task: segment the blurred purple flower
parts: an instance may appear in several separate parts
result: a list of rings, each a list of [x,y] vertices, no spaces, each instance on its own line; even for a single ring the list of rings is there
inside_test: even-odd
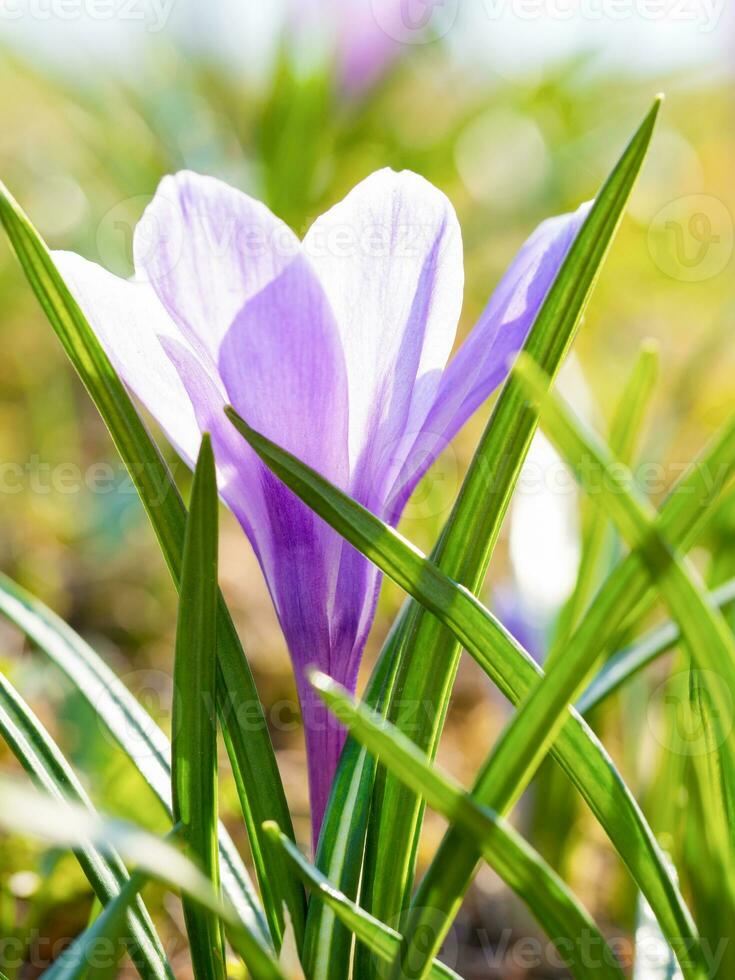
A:
[[[350,96],[359,96],[379,82],[396,60],[427,34],[434,7],[442,5],[446,0],[290,0],[290,35],[298,44],[311,38],[322,36],[335,61],[340,91]]]
[[[153,415],[188,466],[194,464],[203,430],[212,433],[221,495],[241,523],[260,561],[293,661],[305,724],[314,834],[318,831],[345,734],[327,716],[305,680],[305,667],[316,665],[354,691],[364,643],[373,618],[380,579],[378,571],[291,494],[259,461],[227,420],[222,409],[228,401],[254,427],[301,458],[381,517],[395,524],[416,483],[462,425],[506,375],[509,357],[519,349],[584,215],[584,211],[545,222],[521,249],[466,342],[448,365],[463,298],[462,238],[455,214],[446,197],[418,175],[384,170],[372,175],[315,222],[302,242],[262,204],[213,178],[184,173],[164,179],[134,234],[135,279],[126,281],[72,253],[55,252],[55,260],[123,380]]]
[[[545,656],[547,633],[547,625],[538,621],[526,606],[516,586],[505,582],[501,587],[496,589],[493,596],[493,611],[505,628],[525,649],[537,663],[542,664]]]
[[[375,85],[405,50],[409,39],[408,31],[401,17],[401,5],[404,0],[380,0],[379,5],[369,0],[360,0],[353,4],[338,4],[338,66],[341,83],[350,94],[360,94]]]

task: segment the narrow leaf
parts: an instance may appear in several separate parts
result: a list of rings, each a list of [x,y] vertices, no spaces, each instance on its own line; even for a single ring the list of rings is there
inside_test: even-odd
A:
[[[338,880],[346,896],[354,900],[358,891],[376,765],[374,757],[352,737],[348,737],[341,757],[323,823],[315,861],[316,866],[330,880]],[[302,960],[310,980],[329,980],[329,970],[346,968],[351,959],[352,935],[327,903],[312,902],[309,906]],[[404,633],[400,617],[386,642],[384,650],[367,686],[364,696],[366,703],[379,710],[387,704],[395,679],[402,649]]]
[[[52,964],[43,974],[45,980],[78,980],[86,976],[91,980],[113,980],[119,974],[120,942],[125,929],[128,909],[147,880],[147,876],[135,871],[116,897],[112,899],[91,924]],[[98,961],[102,943],[109,952],[108,964],[91,965],[91,959]]]
[[[411,741],[377,713],[355,701],[344,688],[325,675],[317,672],[311,677],[312,684],[342,723],[384,764],[448,820],[473,838],[484,858],[529,908],[553,942],[558,942],[560,953],[578,979],[604,977],[621,979],[624,975],[612,951],[590,916],[560,878],[505,820],[479,804],[450,777],[433,766]],[[591,968],[580,954],[589,937],[601,951],[601,964]]]
[[[541,669],[470,592],[453,582],[399,534],[308,467],[252,429],[231,408],[226,410],[233,423],[277,476],[344,537],[443,622],[514,705],[523,700],[542,675]],[[643,815],[599,741],[573,710],[569,709],[566,723],[553,747],[553,753],[588,802],[655,909],[672,942],[685,939],[693,963],[705,963],[693,921]],[[586,649],[598,650],[608,631],[613,636],[619,619],[607,615],[631,599],[626,576],[620,576],[614,591],[606,592],[604,606],[595,604],[596,619],[578,641]],[[721,457],[735,430],[712,448],[712,456],[701,463],[702,469]],[[701,474],[697,469],[691,478],[694,485]],[[631,575],[639,566],[630,565]],[[700,975],[692,968],[691,977]]]
[[[605,552],[610,536],[609,524],[604,511],[595,507],[589,516],[583,539],[579,571],[573,592],[560,615],[553,643],[544,664],[547,671],[558,655],[563,655],[564,645],[599,584]],[[623,387],[610,427],[609,442],[612,450],[626,465],[630,465],[655,385],[658,367],[658,353],[656,347],[647,342],[643,347],[627,382]]]
[[[216,891],[219,887],[217,832],[217,775],[216,718],[215,714],[218,520],[215,464],[209,437],[205,435],[202,441],[194,476],[190,508],[185,535],[174,670],[174,698],[172,718],[172,799],[174,820],[181,825],[186,854],[204,871]],[[224,938],[217,918],[185,898],[184,912],[195,974],[203,980],[225,980]]]
[[[537,425],[537,417],[516,380],[511,375],[501,391],[444,530],[431,556],[448,577],[477,593],[482,586],[500,530]],[[639,127],[601,189],[546,298],[523,348],[553,379],[570,348],[617,229],[649,145],[660,106],[658,99]],[[408,644],[396,686],[395,706],[388,715],[401,729],[410,729],[416,743],[433,757],[439,740],[462,648],[439,622],[419,608],[414,608]],[[410,899],[422,814],[421,801],[397,781],[380,776],[376,790],[377,819],[373,822],[363,877],[367,907],[385,921],[398,914]],[[432,710],[423,714],[418,727],[408,704],[431,704]]]
[[[0,673],[0,732],[7,745],[36,785],[59,800],[71,800],[77,802],[88,813],[94,813],[92,803],[59,748],[36,716],[6,678]],[[162,978],[174,976],[166,961],[162,946],[149,915],[142,902],[138,898],[127,914],[127,926],[132,958],[143,978]],[[106,904],[116,897],[129,880],[127,870],[118,854],[109,849],[106,857],[85,841],[75,852],[80,865],[101,903]],[[17,816],[21,823],[31,816],[20,811]]]
[[[731,739],[730,722],[732,707],[735,702],[735,638],[722,614],[708,602],[705,589],[693,564],[673,551],[659,528],[659,515],[637,487],[630,473],[592,433],[586,432],[559,397],[548,392],[546,382],[533,364],[522,360],[517,367],[518,374],[533,397],[539,401],[544,429],[573,469],[578,479],[615,522],[630,546],[639,550],[645,560],[651,579],[676,620],[705,687],[712,707],[704,720],[710,746],[719,750],[708,752],[700,782],[712,822],[712,840],[730,882],[735,869],[730,842],[732,825],[735,820],[735,742]]]
[[[638,673],[657,660],[660,656],[673,649],[681,640],[681,632],[676,622],[670,621],[655,628],[625,649],[616,654],[607,661],[578,700],[576,706],[580,714],[586,715]],[[735,579],[732,579],[710,593],[709,600],[712,605],[724,610],[732,607],[735,602]]]
[[[164,840],[126,821],[105,818],[82,807],[20,786],[16,781],[3,776],[0,780],[0,826],[9,831],[46,841],[56,846],[77,849],[92,846],[104,854],[118,852],[137,870],[188,896],[228,925],[233,948],[243,959],[255,980],[286,980],[271,954],[264,951],[259,941],[239,919],[233,907],[216,893],[209,879],[179,850]]]
[[[21,630],[36,647],[67,676],[104,728],[125,753],[161,802],[168,816],[172,818],[170,748],[167,737],[154,720],[89,644],[46,606],[6,576],[0,573],[0,613]],[[244,865],[224,826],[219,824],[220,860],[223,889],[243,920],[254,932],[262,935],[264,944],[269,943],[268,930],[259,901]]]
[[[398,933],[367,913],[332,885],[326,877],[313,865],[308,862],[291,839],[282,834],[277,824],[271,823],[266,825],[266,830],[273,841],[281,847],[291,863],[316,899],[329,907],[349,931],[353,932],[359,941],[386,962],[390,962],[399,946],[401,937]],[[429,977],[460,979],[456,973],[441,963],[433,962]]]

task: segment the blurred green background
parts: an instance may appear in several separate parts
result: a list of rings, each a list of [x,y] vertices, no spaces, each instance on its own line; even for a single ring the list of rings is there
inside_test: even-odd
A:
[[[591,198],[656,91],[668,96],[651,155],[588,314],[563,385],[578,408],[603,430],[642,343],[652,338],[660,349],[660,379],[640,458],[660,465],[652,491],[659,498],[733,406],[733,242],[735,135],[730,65],[735,36],[728,11],[709,32],[698,22],[662,23],[635,13],[626,24],[596,20],[575,5],[572,22],[507,15],[495,22],[478,0],[473,19],[464,7],[449,27],[431,25],[419,44],[396,43],[366,82],[351,85],[342,63],[345,12],[336,2],[293,3],[299,11],[224,4],[176,6],[163,28],[94,20],[82,3],[80,18],[59,19],[39,1],[0,14],[0,174],[52,247],[72,249],[123,274],[130,270],[131,231],[162,175],[186,167],[214,174],[265,200],[298,231],[378,166],[414,169],[445,190],[458,211],[464,235],[467,284],[461,333],[468,331],[517,248],[540,220]],[[50,605],[97,648],[165,727],[169,716],[176,598],[154,538],[102,426],[3,241],[0,251],[0,568]],[[223,517],[221,576],[264,700],[299,835],[308,841],[308,806],[303,748],[288,657],[254,558],[233,518]],[[58,739],[101,808],[162,829],[164,821],[152,797],[55,670],[37,660],[16,632],[0,622],[1,665]],[[484,598],[531,630],[541,651],[577,556],[576,529],[586,509],[567,491],[542,501],[527,493],[512,515],[522,549],[508,547],[508,526]],[[636,895],[592,821],[547,775],[549,796],[530,793],[518,815],[522,825],[555,861],[613,936],[631,937]],[[91,908],[90,891],[72,858],[0,837],[0,932],[33,945],[36,934],[63,940],[83,928]],[[663,834],[672,828],[680,801],[667,800],[661,774],[667,755],[652,707],[665,674],[665,664],[597,718],[613,755]],[[535,930],[487,868],[479,876],[455,931],[460,971],[468,977],[565,976],[552,962],[525,971],[498,952],[506,928],[511,943]],[[471,663],[460,674],[440,761],[467,783],[506,717],[506,708]],[[402,524],[405,533],[425,549],[435,540],[487,415],[484,408],[417,492]],[[159,915],[178,977],[189,975],[179,904],[161,893]],[[365,661],[368,668],[403,597],[386,585]],[[246,849],[223,753],[223,810],[236,840]],[[725,568],[735,526],[725,513],[710,554]],[[44,943],[11,976],[36,977],[52,952]],[[436,844],[443,825],[429,816],[424,837],[425,854]],[[555,594],[538,595],[539,568],[558,581]],[[548,834],[556,811],[565,833]],[[2,767],[13,769],[10,754],[0,749]],[[185,490],[189,475],[179,463],[176,471]]]

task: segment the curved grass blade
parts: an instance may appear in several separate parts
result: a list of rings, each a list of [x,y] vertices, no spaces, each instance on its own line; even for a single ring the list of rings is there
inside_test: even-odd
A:
[[[636,567],[648,578],[648,557],[642,551],[648,546],[646,536],[639,536],[640,547],[609,581],[609,586],[600,593],[581,625],[543,685],[537,685],[503,738],[499,741],[479,777],[474,792],[485,803],[502,812],[505,806],[511,804],[541,755],[548,747],[556,726],[555,718],[562,724],[567,712],[567,704],[619,625],[626,594]],[[422,932],[422,945],[427,955],[418,961],[424,965],[434,946],[426,946],[427,915],[420,909],[433,908],[434,940],[440,942],[443,928],[436,928],[437,909],[445,915],[444,929],[456,910],[458,898],[469,881],[477,858],[458,835],[450,831],[425,876],[414,900],[415,911],[404,929],[407,958],[415,936]],[[707,521],[701,510],[713,517],[717,512],[714,506],[700,506],[700,493],[706,489],[708,504],[713,505],[717,499],[711,490],[731,477],[735,460],[735,423],[727,426],[677,489],[679,499],[674,498],[661,521],[676,527],[691,511],[690,533]],[[685,975],[709,975],[701,946],[695,957],[667,932],[667,937],[682,958],[681,963]],[[520,358],[516,371],[537,374],[539,370],[529,358]],[[548,378],[538,378],[536,395],[548,402]],[[722,644],[723,637],[721,629],[718,641],[711,632],[709,641]],[[683,503],[683,494],[693,494],[687,507]],[[539,748],[536,757],[526,747]],[[718,478],[712,481],[712,472],[719,469]],[[661,564],[660,547],[655,556]],[[394,975],[398,975],[401,966],[397,963]],[[723,653],[721,668],[728,659]]]
[[[39,720],[4,675],[0,674],[0,733],[15,757],[38,787],[59,800],[74,800],[88,813],[93,813],[92,804],[61,751]],[[171,979],[173,975],[150,917],[141,900],[137,898],[126,916],[127,939],[132,958],[142,977],[158,980]],[[99,901],[105,905],[114,899],[129,880],[127,871],[118,854],[108,849],[107,858],[88,843],[84,843],[74,852]],[[19,818],[21,825],[31,815],[21,812]]]
[[[226,924],[233,947],[246,964],[254,980],[287,980],[273,958],[240,920],[232,906],[216,893],[209,879],[179,850],[164,840],[126,821],[106,818],[77,805],[20,786],[15,780],[0,777],[0,826],[18,834],[35,837],[61,847],[79,848],[91,845],[103,853],[119,852],[137,870],[188,896],[213,913]]]
[[[573,469],[579,481],[614,520],[627,542],[644,556],[652,581],[677,622],[711,703],[711,710],[706,712],[704,719],[709,744],[719,750],[707,753],[701,786],[710,804],[711,832],[724,868],[733,869],[733,856],[730,843],[732,826],[735,821],[735,743],[730,736],[730,717],[735,698],[735,638],[722,614],[711,604],[693,566],[673,550],[658,528],[658,514],[636,486],[630,473],[594,435],[586,432],[558,396],[548,393],[545,379],[539,377],[537,367],[523,360],[516,369],[531,395],[539,401],[543,426],[549,437]]]
[[[529,407],[516,380],[511,375],[504,384],[443,533],[431,557],[448,576],[477,594],[484,580],[509,503],[537,425],[536,413]],[[636,132],[599,193],[548,294],[523,348],[553,378],[570,348],[603,263],[610,248],[649,145],[660,106],[658,99]],[[413,739],[433,758],[441,733],[462,650],[453,637],[432,617],[414,606],[410,641],[397,684],[396,705],[388,715],[400,729],[411,729]],[[422,802],[402,785],[380,772],[376,787],[376,819],[371,826],[364,872],[364,904],[380,919],[391,921],[409,903],[422,818]],[[409,705],[417,703],[433,705],[418,728]]]
[[[209,437],[205,435],[202,440],[194,475],[184,546],[174,668],[174,696],[172,718],[172,800],[174,821],[181,825],[185,852],[204,872],[211,881],[215,890],[219,889],[217,832],[217,729],[215,705],[217,593],[218,583],[218,502],[214,458]],[[225,980],[224,938],[219,919],[184,897],[184,914],[195,975],[203,980]]]
[[[348,735],[332,788],[320,835],[315,864],[328,880],[339,880],[342,891],[349,900],[357,896],[370,809],[376,762],[373,756],[354,739]],[[352,955],[352,934],[326,902],[312,902],[309,906],[302,958],[307,976],[312,980],[329,980],[331,971],[347,969]],[[387,638],[384,650],[367,686],[364,697],[367,704],[378,710],[386,704],[395,681],[403,636],[400,619]]]
[[[731,720],[724,726],[712,696],[713,687],[720,687],[719,679],[713,683],[707,671],[689,670],[688,731],[698,731],[702,740],[702,751],[694,754],[693,769],[699,784],[699,793],[707,815],[707,838],[718,878],[718,899],[723,911],[732,924],[732,915],[735,910],[735,857],[732,846],[733,810],[733,797],[735,793],[731,763],[723,743],[731,734]],[[728,938],[732,938],[732,925],[727,927]]]
[[[497,402],[493,416],[466,479],[442,539],[432,556],[452,577],[477,591],[484,577],[502,520],[536,423],[519,404],[517,388],[509,378]],[[654,106],[600,194],[588,222],[585,249],[577,243],[559,274],[525,345],[550,374],[556,372],[567,350],[607,248],[612,240],[629,193],[646,151],[659,105]],[[401,631],[411,634],[415,649],[421,648],[420,665],[407,658],[396,688],[405,703],[428,700],[438,710],[431,712],[437,722],[416,734],[417,741],[432,754],[438,740],[460,652],[452,637],[419,607],[410,603],[401,615]],[[383,886],[386,890],[382,908],[370,882],[376,869],[366,867],[363,893],[382,914],[410,891],[415,849],[421,820],[421,802],[397,781],[392,783],[395,799],[391,800],[391,782],[386,788],[380,772],[371,841],[385,842],[388,870]],[[332,879],[348,886],[356,874],[352,865],[338,868],[334,860]],[[342,818],[340,838],[350,833],[348,812]],[[345,754],[339,768],[351,765],[353,760]],[[423,630],[419,643],[414,640],[417,626]],[[330,838],[324,838],[324,855],[329,851]],[[392,718],[401,726],[400,709]],[[360,838],[360,825],[354,833]],[[496,507],[496,488],[500,495]]]
[[[614,454],[627,465],[631,464],[640,433],[656,382],[658,367],[658,349],[648,342],[643,347],[628,380],[624,386],[610,426],[609,443]],[[598,585],[609,527],[605,514],[600,508],[594,508],[589,516],[589,520],[584,536],[579,571],[573,592],[560,615],[553,643],[544,664],[547,671],[564,649],[565,644]]]
[[[677,623],[670,621],[652,630],[632,644],[609,659],[601,669],[575,704],[579,714],[586,715],[638,673],[657,660],[660,656],[673,649],[682,640],[681,631]],[[708,600],[713,606],[725,610],[735,605],[735,579],[731,579],[710,593]]]
[[[624,386],[610,425],[609,444],[616,456],[627,465],[632,464],[637,450],[645,420],[654,392],[659,370],[659,353],[658,346],[653,340],[644,341],[630,376]]]
[[[366,912],[331,884],[324,874],[316,867],[309,863],[292,840],[282,833],[275,823],[268,823],[265,828],[274,843],[281,847],[289,860],[306,885],[313,893],[313,897],[331,909],[341,922],[356,938],[385,962],[390,962],[399,946],[401,937],[398,933]],[[449,978],[453,980],[460,980],[457,974],[444,964],[434,962],[428,976],[432,978]]]
[[[38,599],[0,572],[0,613],[24,633],[27,638],[67,676],[95,714],[99,722],[130,759],[162,804],[168,816],[172,819],[170,745],[166,735],[115,674],[85,640]],[[220,823],[218,836],[223,890],[241,918],[253,932],[261,935],[264,945],[269,943],[268,927],[248,873],[225,827]]]
[[[86,975],[89,980],[113,980],[118,974],[120,945],[125,927],[127,911],[149,878],[136,870],[130,877],[116,897],[110,901],[93,922],[43,973],[44,980],[79,980]],[[100,948],[102,943],[110,951],[108,964],[91,965],[91,959],[98,961]]]
[[[593,643],[585,641],[585,633],[593,637],[602,631],[603,625],[590,615],[543,680],[538,683],[497,742],[476,783],[473,794],[485,805],[503,814],[512,805],[548,751],[566,718],[568,704],[582,688],[598,654]],[[599,493],[602,501],[614,493],[619,521],[627,520],[629,542],[651,561],[653,573],[664,597],[668,597],[664,576],[672,574],[686,599],[671,597],[672,609],[679,608],[681,615],[705,603],[682,564],[657,537],[654,517],[649,517],[644,505],[633,498],[610,460],[602,460],[602,450],[583,437],[558,399],[548,393],[548,380],[528,357],[520,357],[514,372],[541,405],[542,424],[547,434],[590,491]],[[412,963],[411,976],[425,976],[425,965],[445,934],[476,865],[477,855],[457,831],[450,829],[421,883],[404,929],[404,947],[391,976],[403,976],[406,962]],[[706,613],[700,608],[700,616],[708,616],[711,627],[698,635],[693,619],[689,621],[689,638],[699,665],[720,673],[735,663],[735,645],[724,621],[716,627],[712,610],[706,605]],[[735,681],[728,693],[719,684],[713,685],[722,700],[715,699],[714,717],[728,717],[727,706],[735,702]],[[726,825],[728,809],[715,802],[722,821]],[[735,762],[735,752],[730,748],[727,772]],[[596,464],[591,475],[589,462]],[[613,517],[613,502],[608,507]],[[433,940],[427,944],[427,933]],[[443,923],[436,922],[443,915]]]
[[[311,678],[312,684],[335,715],[362,743],[402,780],[423,797],[429,805],[473,839],[489,864],[525,903],[553,942],[559,943],[559,951],[578,980],[607,977],[611,980],[622,980],[624,975],[612,951],[590,916],[560,878],[508,823],[480,804],[449,776],[433,766],[415,745],[379,714],[356,702],[344,688],[322,673],[314,672]],[[601,952],[601,963],[593,967],[587,966],[579,948],[590,939]]]
[[[558,655],[563,655],[566,643],[591,600],[615,562],[618,548],[614,529],[600,510],[583,501],[581,549],[576,580],[571,594],[564,603],[553,626],[548,652],[542,661],[547,673]],[[623,386],[609,425],[609,440],[614,452],[625,462],[631,463],[639,445],[658,374],[658,348],[652,341],[645,341],[629,377]],[[559,867],[571,848],[577,801],[574,795],[568,793],[562,775],[556,766],[548,762],[538,773],[536,799],[548,799],[550,808],[534,811],[533,835],[552,864]]]
[[[521,702],[536,685],[543,671],[471,592],[452,581],[398,533],[294,457],[251,429],[230,407],[226,413],[257,453],[282,481],[343,536],[446,625],[498,687],[515,705]],[[602,745],[573,709],[567,707],[565,724],[551,750],[583,795],[654,909],[670,941],[683,949],[682,955],[691,959],[688,977],[703,977],[706,964],[693,920],[643,815]],[[614,635],[621,609],[627,613],[631,600],[627,580],[638,567],[636,556],[630,575],[618,576],[614,590],[604,592],[604,603],[594,603],[596,620],[584,619],[592,627],[577,641],[595,652],[609,634]],[[721,458],[735,434],[735,429],[712,448],[707,464]],[[705,462],[690,477],[690,489],[695,489]],[[692,506],[689,494],[681,496]]]
[[[5,186],[0,181],[0,218],[23,270],[50,323],[93,400],[129,472],[152,525],[177,588],[180,580],[186,511],[171,474],[86,319],[59,274],[43,240]],[[306,898],[300,885],[291,875],[286,879],[267,870],[261,838],[263,821],[274,818],[287,832],[292,833],[291,819],[267,727],[253,678],[229,612],[220,593],[218,601],[218,712],[249,836],[253,859],[274,943],[279,946],[283,928],[283,904],[287,907],[298,938],[303,934]],[[248,726],[245,732],[238,720],[242,705],[247,705]]]
[[[706,591],[695,569],[687,559],[677,554],[659,530],[659,514],[637,488],[632,475],[592,433],[586,432],[559,397],[549,392],[535,365],[523,360],[516,367],[516,372],[540,406],[542,424],[547,435],[572,468],[581,485],[591,493],[614,521],[629,545],[644,557],[654,584],[676,620],[697,666],[703,671],[711,671],[719,680],[711,686],[710,695],[715,706],[713,718],[728,719],[735,700],[735,639],[720,611],[709,602]],[[722,732],[721,748],[731,774],[735,777],[735,742],[729,739],[729,730]]]

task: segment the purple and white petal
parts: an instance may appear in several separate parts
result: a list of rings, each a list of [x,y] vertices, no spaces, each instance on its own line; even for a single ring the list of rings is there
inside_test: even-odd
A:
[[[390,511],[395,521],[419,480],[469,418],[507,376],[512,359],[521,348],[551,286],[591,206],[586,203],[573,213],[547,220],[538,227],[523,246],[498,285],[476,325],[451,361],[441,378],[435,401],[392,489]]]
[[[219,371],[229,399],[239,414],[264,435],[299,457],[336,485],[346,488],[348,480],[348,390],[343,350],[333,312],[307,259],[298,257],[241,309],[221,345]],[[308,665],[316,665],[347,683],[348,652],[332,633],[335,609],[345,610],[357,602],[359,616],[362,593],[337,593],[337,570],[344,541],[262,465],[258,465],[260,492],[267,515],[265,535],[258,529],[256,546],[293,661],[306,728],[313,813],[319,827],[345,734],[331,722],[322,704],[313,695],[303,673]]]
[[[136,277],[149,281],[163,305],[202,360],[216,366],[220,343],[235,317],[248,300],[280,275],[300,251],[300,242],[293,232],[262,203],[214,178],[185,171],[163,179],[135,231],[134,246]]]
[[[334,317],[319,284],[306,259],[300,258],[242,308],[222,344],[219,364],[222,381],[229,400],[241,416],[265,436],[294,453],[337,485],[346,486],[348,475],[347,445],[348,399],[344,360]],[[276,604],[290,641],[298,628],[291,618],[292,604],[302,602],[290,581],[282,582],[285,566],[291,565],[300,545],[298,536],[286,532],[289,524],[298,519],[302,532],[306,524],[313,528],[308,535],[309,551],[318,550],[317,560],[334,566],[334,557],[341,545],[340,538],[283,486],[274,503],[265,495],[271,528],[271,545],[261,556]],[[323,583],[319,616],[325,619],[332,604],[335,583],[333,572]],[[262,467],[261,478],[273,492],[270,473]]]
[[[185,344],[176,325],[168,315],[148,283],[121,279],[99,266],[73,253],[57,251],[53,253],[54,261],[68,287],[77,301],[120,377],[160,424],[167,437],[188,465],[192,465],[197,456],[201,436],[189,395],[162,345],[162,339],[178,339],[179,343]]]
[[[375,173],[355,187],[343,201],[317,220],[304,238],[304,249],[322,282],[339,325],[346,359],[350,402],[349,445],[352,492],[365,504],[379,510],[383,487],[390,473],[400,468],[404,433],[420,429],[435,399],[441,375],[453,345],[462,302],[463,268],[461,234],[454,210],[445,196],[421,177],[408,172],[397,173],[387,169]]]
[[[253,427],[321,472],[324,476],[344,487],[348,476],[347,441],[349,406],[345,363],[339,332],[332,309],[317,277],[308,260],[299,255],[239,310],[222,342],[218,364],[220,376],[234,407]]]

